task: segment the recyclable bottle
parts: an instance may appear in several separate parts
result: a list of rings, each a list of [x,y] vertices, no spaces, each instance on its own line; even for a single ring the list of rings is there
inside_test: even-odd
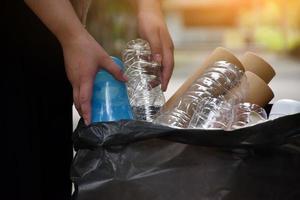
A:
[[[238,93],[232,93],[231,90],[241,84],[243,75],[244,74],[243,70],[238,67],[237,66],[226,61],[217,61],[208,68],[205,71],[199,78],[195,80],[185,93],[175,102],[174,106],[169,109],[161,111],[160,113],[154,121],[154,123],[159,124],[180,128],[187,128],[194,113],[199,103],[204,103],[203,99],[211,97],[228,96],[233,99],[236,99],[236,101],[241,101],[242,96]]]
[[[92,122],[117,121],[123,119],[133,119],[133,116],[128,97],[125,83],[117,80],[109,73],[106,70],[102,69],[97,73],[94,83],[92,101]],[[112,59],[123,71],[123,64],[121,60],[113,56]]]
[[[160,80],[161,65],[153,60],[153,56],[151,52],[149,43],[147,41],[140,39],[129,41],[127,45],[122,54],[122,58],[125,66],[125,73],[129,79],[126,84],[127,86],[128,94],[133,111],[135,119],[140,120],[148,121],[152,121],[157,113],[165,102],[165,98],[161,89],[161,78]]]

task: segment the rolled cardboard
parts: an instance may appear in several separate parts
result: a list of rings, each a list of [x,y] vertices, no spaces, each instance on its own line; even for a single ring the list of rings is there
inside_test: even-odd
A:
[[[245,75],[247,78],[248,85],[245,96],[245,102],[248,102],[259,105],[259,106],[263,107],[267,104],[273,99],[274,95],[274,94],[272,90],[265,82],[265,81],[258,76],[252,72],[246,70]]]
[[[242,57],[240,60],[243,65],[245,69],[245,71],[250,71],[256,74],[268,84],[276,74],[275,70],[273,69],[271,65],[262,58],[255,54],[251,52],[246,52]]]
[[[162,111],[167,110],[173,107],[177,100],[179,98],[184,94],[193,83],[195,81],[203,74],[205,70],[213,64],[218,61],[226,61],[235,65],[241,69],[241,70],[245,71],[243,66],[241,62],[228,50],[222,47],[217,47],[213,52],[195,72],[195,73],[186,80],[181,86],[171,97],[164,105],[162,109]]]

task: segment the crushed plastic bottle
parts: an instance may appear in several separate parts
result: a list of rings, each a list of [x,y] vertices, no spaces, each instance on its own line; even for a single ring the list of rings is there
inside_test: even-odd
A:
[[[103,69],[97,73],[94,83],[92,101],[92,122],[116,121],[123,119],[133,119],[133,114],[130,106],[125,84],[125,83],[117,80],[109,73]],[[123,65],[121,60],[113,56],[112,59],[123,71]]]
[[[261,107],[255,104],[252,104],[247,102],[234,104],[235,102],[230,100],[226,100],[223,96],[216,97],[218,98],[212,97],[206,98],[201,101],[198,105],[193,115],[189,124],[188,128],[207,129],[221,129],[229,131],[254,125],[260,123],[267,121],[267,115],[265,110]]]
[[[214,129],[227,129],[227,128],[230,124],[231,118],[232,104],[227,102],[223,95],[218,97],[210,97],[202,99],[202,100],[198,105],[190,121],[188,128]]]
[[[242,96],[238,92],[232,93],[230,91],[231,89],[236,88],[241,84],[243,79],[244,71],[239,68],[233,64],[226,61],[217,61],[204,72],[189,88],[183,95],[182,97],[178,99],[172,108],[167,110],[163,110],[155,120],[154,123],[180,128],[187,128],[194,113],[199,103],[205,98],[212,97],[225,96],[228,98],[239,99],[236,101],[241,101]]]
[[[161,64],[154,61],[151,51],[149,43],[147,41],[140,39],[136,39],[127,43],[126,47],[122,53],[122,57],[125,67],[125,73],[129,79],[126,84],[131,106],[136,120],[152,121],[157,113],[165,102],[165,98],[161,89]]]
[[[245,103],[240,103],[233,106],[231,124],[225,129],[228,130],[233,130],[253,125],[264,122],[267,120],[267,114],[265,110],[261,107],[255,104],[244,102]]]

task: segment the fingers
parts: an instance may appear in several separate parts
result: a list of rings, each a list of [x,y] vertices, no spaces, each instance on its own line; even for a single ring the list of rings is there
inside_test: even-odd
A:
[[[86,125],[90,124],[91,122],[91,101],[93,89],[93,79],[89,79],[82,79],[79,90],[79,99],[78,97],[79,105],[79,109]]]
[[[73,87],[73,98],[75,107],[81,117],[81,114],[82,116],[81,112],[82,114],[79,101],[79,87]]]
[[[74,103],[76,108],[80,114],[83,118],[86,125],[90,124],[91,122],[91,102],[93,91],[93,89],[94,77],[88,76],[82,76],[80,82],[80,84],[79,89],[73,89]],[[127,77],[123,74],[122,70],[113,61],[109,56],[103,58],[102,56],[102,58],[99,62],[99,66],[106,70],[110,73],[118,80],[123,81],[128,81]]]
[[[161,41],[162,45],[162,67],[163,65],[162,74],[162,90],[165,91],[166,91],[168,84],[173,72],[174,64],[174,48],[173,43],[170,36],[168,32],[164,31],[163,30],[160,34]]]
[[[144,38],[149,42],[154,61],[159,62],[157,63],[161,63],[162,59],[162,47],[160,38],[159,33],[159,31],[155,31],[157,32],[150,33],[152,34],[151,37]]]
[[[122,71],[117,65],[111,58],[112,57],[107,56],[101,59],[99,64],[102,68],[106,69],[109,73],[113,75],[117,80],[122,81],[126,81],[124,82],[128,81],[128,78],[124,75]]]
[[[161,29],[161,30],[155,33],[155,31],[151,36],[151,37],[146,38],[150,44],[151,47],[151,51],[153,55],[154,60],[162,65],[161,83],[161,87],[163,91],[166,91],[167,87],[168,84],[172,74],[174,66],[174,53],[173,55],[174,48],[173,43],[169,34],[167,30],[163,29]]]
[[[75,80],[73,83],[73,94],[74,104],[77,110],[80,115],[84,120],[85,124],[87,125],[91,123],[91,102],[93,91],[93,85],[95,76],[94,72],[89,72],[86,74],[81,74],[81,76],[77,81],[77,85]],[[122,70],[113,61],[110,56],[103,56],[101,60],[100,60],[98,64],[101,69],[101,67],[103,68],[113,75],[117,80],[123,81],[127,81],[127,77],[123,74]],[[86,70],[89,67],[85,67]]]

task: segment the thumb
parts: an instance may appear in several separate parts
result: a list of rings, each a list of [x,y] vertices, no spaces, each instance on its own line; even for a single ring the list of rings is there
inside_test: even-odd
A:
[[[122,71],[118,66],[111,58],[112,57],[107,56],[107,57],[100,61],[100,66],[104,69],[106,70],[111,74],[118,80],[121,81],[126,81],[124,82],[128,81],[128,78],[124,75]]]
[[[80,85],[79,96],[79,101],[81,114],[84,119],[86,125],[90,124],[91,120],[91,101],[93,86],[93,80],[91,79],[86,79],[85,81],[84,79]]]

